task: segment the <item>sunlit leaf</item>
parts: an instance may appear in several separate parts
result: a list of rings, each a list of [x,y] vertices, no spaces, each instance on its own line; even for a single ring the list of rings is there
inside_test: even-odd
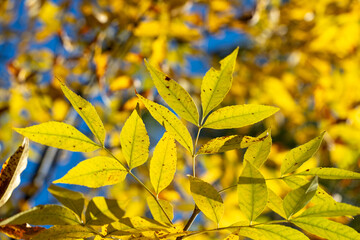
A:
[[[318,167],[320,168],[316,168],[306,169],[308,170],[295,174],[298,175],[305,175],[318,176],[319,178],[328,179],[360,179],[360,173],[354,172],[348,170],[335,168],[328,168]]]
[[[191,136],[189,132],[183,123],[169,110],[165,107],[145,98],[138,94],[137,95],[144,104],[149,111],[153,118],[161,124],[169,133],[173,134],[174,138],[191,153],[193,152],[193,145]]]
[[[85,122],[92,132],[96,137],[103,146],[104,144],[105,138],[106,136],[105,129],[102,122],[93,105],[89,102],[69,89],[65,84],[60,81],[59,81],[63,92],[66,97],[70,102],[74,108]]]
[[[72,126],[68,124],[60,122],[52,121],[24,128],[14,128],[14,130],[33,141],[41,144],[71,151],[80,152],[89,152],[97,150],[101,147]]]
[[[275,107],[262,105],[247,104],[245,105],[237,105],[224,107],[217,110],[211,113],[203,126],[204,128],[221,129],[225,129],[238,128],[253,124],[258,122],[276,113],[279,109]]]
[[[20,174],[25,170],[29,153],[29,140],[26,138],[24,138],[22,145],[18,147],[14,154],[3,164],[0,175],[0,207],[4,205],[7,202],[15,188],[20,184]]]
[[[310,182],[296,189],[295,189],[288,193],[284,199],[283,204],[284,210],[288,219],[294,214],[298,212],[300,210],[307,205],[314,196],[317,190],[318,186],[318,177],[314,177],[314,179]]]
[[[281,217],[286,218],[286,215],[283,206],[283,201],[281,197],[280,197],[276,194],[270,189],[268,187],[268,201],[267,206],[273,211],[280,215]]]
[[[0,232],[14,239],[28,239],[35,236],[36,235],[45,230],[45,228],[36,226],[31,226],[27,224],[22,224],[20,225],[10,225],[0,226]]]
[[[270,130],[267,130],[259,136],[260,137],[258,138],[263,140],[254,143],[249,146],[248,147],[246,151],[243,159],[249,162],[254,166],[259,169],[267,159],[269,155],[271,148],[272,143],[271,134]]]
[[[196,125],[198,125],[199,120],[199,116],[197,108],[193,100],[187,91],[183,88],[175,81],[160,71],[156,69],[151,65],[145,61],[147,67],[150,72],[156,88],[165,101],[179,116]]]
[[[299,217],[328,217],[347,216],[352,216],[359,215],[360,213],[360,208],[349,204],[336,202],[324,202],[326,203],[316,205],[312,207],[305,210]]]
[[[147,203],[149,207],[151,213],[154,219],[160,223],[169,224],[169,220],[168,219],[162,210],[164,210],[169,218],[171,220],[172,220],[174,216],[173,209],[172,205],[167,201],[162,199],[158,199],[158,201],[162,207],[162,209],[160,207],[159,205],[152,196],[149,196],[147,199]]]
[[[16,225],[23,224],[27,223],[33,225],[76,225],[82,223],[76,213],[65,207],[57,205],[40,205],[25,211],[21,212],[15,215],[0,222],[0,226],[9,225]]]
[[[340,223],[334,222],[330,220],[324,218],[318,217],[305,217],[303,218],[298,218],[291,220],[291,222],[308,232],[313,234],[327,239],[346,240],[360,240],[360,234],[354,229]]]
[[[240,143],[241,148],[246,148],[254,144],[265,140],[268,136],[269,135],[271,135],[271,129],[269,129],[267,130],[258,136],[256,137],[249,136],[245,136],[242,138],[241,145]]]
[[[236,48],[234,51],[222,60],[220,62],[221,66],[220,70],[215,70],[217,69],[212,68],[207,72],[203,79],[201,87],[201,100],[203,113],[203,117],[207,116],[209,112],[221,103],[226,95],[229,91],[232,85],[233,75],[234,70],[237,56],[239,48]]]
[[[238,234],[242,236],[250,238],[256,240],[296,240],[309,240],[309,238],[299,231],[292,228],[281,225],[274,224],[271,224],[267,225],[259,225],[252,227],[244,227],[240,228]]]
[[[233,136],[228,136],[220,137],[212,139],[208,142],[201,146],[202,147],[198,150],[197,154],[210,154],[223,152],[231,150],[240,148],[240,144],[242,137],[238,135],[231,135]]]
[[[177,155],[176,150],[176,146],[175,141],[169,132],[165,132],[163,136],[159,141],[155,148],[152,159],[151,159],[149,168],[150,174],[150,180],[155,191],[158,194],[171,183],[172,179],[173,180],[176,169]]]
[[[317,151],[319,148],[325,133],[324,131],[321,135],[302,145],[291,150],[287,153],[283,162],[281,166],[281,173],[282,175],[293,172],[294,171],[298,168],[305,162],[311,158]]]
[[[262,174],[250,163],[246,162],[245,166],[239,178],[237,186],[238,198],[239,205],[241,210],[244,214],[249,220],[251,222],[257,218],[262,212],[266,206],[268,198],[268,194],[266,182]]]
[[[107,228],[107,234],[113,236],[122,236],[129,235],[135,233],[140,233],[146,231],[151,231],[166,230],[168,227],[154,220],[144,217],[132,217],[128,218],[125,218],[119,219],[119,221],[111,223]]]
[[[138,106],[132,113],[125,123],[122,129],[120,136],[120,140],[122,148],[122,152],[128,164],[130,169],[134,168],[141,165],[147,161],[148,157],[150,141],[144,124],[138,113]]]
[[[70,225],[72,226],[64,225],[60,225],[58,226],[54,226],[41,232],[41,233],[37,235],[33,238],[31,239],[38,240],[54,239],[61,240],[69,240],[82,239],[91,237],[95,236],[95,232],[90,229],[86,227],[79,225]]]
[[[49,192],[61,203],[76,213],[80,218],[83,211],[85,203],[85,199],[83,194],[79,192],[77,192],[64,188],[55,185],[51,185],[48,189]]]
[[[69,171],[66,175],[59,179],[53,182],[56,183],[63,183],[81,185],[89,187],[94,188],[115,184],[124,180],[127,174],[127,170],[116,160],[108,157],[99,156],[97,157],[91,158],[83,161]]]
[[[218,224],[224,212],[224,205],[221,197],[217,190],[211,185],[201,180],[201,179],[189,176],[190,182],[190,190],[194,200],[199,209],[203,212],[205,216]]]
[[[108,224],[112,222],[114,222],[120,219],[124,216],[125,212],[120,206],[122,202],[112,199],[107,199],[103,197],[100,196],[92,198],[87,207],[85,214],[85,220],[87,225],[103,225]]]

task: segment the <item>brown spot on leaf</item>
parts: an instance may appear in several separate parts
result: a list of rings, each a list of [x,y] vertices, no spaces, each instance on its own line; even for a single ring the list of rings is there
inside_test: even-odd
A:
[[[171,80],[171,78],[167,76],[165,76],[165,80],[167,81]]]

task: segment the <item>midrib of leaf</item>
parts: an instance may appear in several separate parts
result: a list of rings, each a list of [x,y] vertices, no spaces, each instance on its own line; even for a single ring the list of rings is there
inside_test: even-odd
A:
[[[164,162],[165,157],[168,150],[167,146],[169,145],[169,141],[167,141],[167,144],[165,149],[165,153],[163,155],[162,161],[160,174],[158,180],[157,187],[156,192],[157,190],[157,195],[158,193],[160,181],[163,171],[163,165],[162,165]]]
[[[217,89],[219,82],[219,79],[222,77],[223,73],[221,70],[221,69],[225,69],[225,67],[227,67],[229,65],[230,61],[225,65],[227,66],[222,67],[221,65],[219,72],[220,70],[220,73],[217,79],[218,79],[218,81],[216,81],[216,84],[213,92],[210,96],[210,98],[206,107],[205,111],[203,111],[203,114],[208,111],[206,110],[208,109],[210,104],[209,104],[211,101],[215,93],[216,88]],[[205,117],[207,116],[203,116],[203,120],[204,118]]]
[[[103,169],[98,171],[94,171],[88,172],[85,174],[78,174],[74,177],[68,178],[68,177],[65,179],[71,179],[80,177],[89,175],[90,174],[102,172],[118,171],[122,171],[127,172],[127,170],[125,169],[115,168],[112,168],[108,169]],[[59,180],[61,180],[60,178]],[[56,181],[58,181],[57,179]]]
[[[89,120],[86,115],[81,112],[80,108],[76,102],[72,97],[71,94],[68,94],[69,96],[72,100],[76,106],[80,111],[81,113],[80,115],[87,120],[86,121],[86,122],[89,127],[92,131],[96,138],[97,138],[101,145],[100,147],[102,147],[104,143],[102,141],[97,133],[97,132],[93,126],[93,124]],[[69,90],[67,89],[66,89],[67,91]]]
[[[132,165],[133,155],[134,146],[136,133],[137,131],[137,127],[138,119],[139,118],[135,117],[136,120],[135,125],[135,130],[132,137],[131,150],[130,165],[129,163],[130,167],[130,169]]]

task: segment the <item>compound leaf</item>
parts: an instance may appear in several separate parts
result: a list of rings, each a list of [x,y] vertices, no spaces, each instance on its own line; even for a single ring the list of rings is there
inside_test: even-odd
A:
[[[175,81],[160,71],[159,71],[146,61],[144,61],[151,75],[157,90],[162,97],[169,106],[181,117],[194,124],[198,126],[199,114],[196,106],[193,100],[187,91],[183,88]]]
[[[50,121],[45,123],[24,128],[14,128],[14,130],[33,141],[41,144],[57,148],[78,152],[90,152],[99,149],[101,146],[91,140],[71,125],[65,123],[53,121]]]
[[[120,134],[120,140],[122,148],[122,152],[128,164],[130,169],[134,168],[141,165],[146,162],[148,158],[150,141],[144,124],[138,113],[138,106],[126,121],[124,125]]]
[[[199,209],[203,212],[206,217],[218,224],[224,212],[224,206],[223,201],[220,195],[216,189],[210,184],[205,182],[200,179],[195,177],[189,176],[190,182],[190,190],[194,200]]]
[[[207,72],[203,79],[201,87],[201,99],[203,114],[203,118],[207,116],[209,112],[221,103],[226,95],[229,91],[232,85],[234,69],[239,48],[236,48],[234,51],[222,60],[220,62],[221,66],[220,70],[215,70],[217,69],[212,68]]]
[[[175,140],[174,139],[169,132],[165,132],[163,136],[159,141],[154,151],[153,156],[150,162],[150,180],[154,188],[156,193],[158,194],[171,183],[172,179],[173,180],[176,169],[177,156]]]
[[[103,197],[99,196],[97,197],[92,198],[88,205],[87,209],[85,213],[85,220],[87,225],[103,225],[108,224],[112,222],[118,221],[120,219],[124,216],[125,212],[120,206],[122,202],[112,199],[107,199]]]
[[[97,157],[91,158],[83,161],[69,171],[66,175],[59,179],[53,182],[56,183],[61,183],[81,185],[93,188],[96,188],[108,185],[112,185],[124,180],[127,174],[127,170],[116,160],[108,157],[99,156]]]
[[[313,139],[306,143],[291,150],[287,153],[283,162],[281,166],[281,175],[282,175],[293,172],[294,171],[298,168],[305,162],[311,158],[317,151],[320,146],[321,142],[325,133],[324,131],[321,135]]]
[[[204,128],[221,129],[225,129],[238,128],[253,124],[258,122],[272,115],[280,109],[275,107],[270,106],[250,104],[245,105],[236,105],[224,107],[217,110],[211,113],[206,120],[203,126]]]
[[[95,136],[98,139],[103,147],[104,143],[106,135],[104,126],[100,118],[93,105],[89,102],[69,89],[65,84],[60,81],[61,88],[65,96],[70,102],[74,108],[85,122],[89,128]]]
[[[237,186],[238,198],[239,205],[241,210],[249,220],[251,222],[257,218],[262,212],[266,206],[268,198],[268,192],[266,182],[263,176],[256,167],[253,166],[250,162],[246,162],[245,166],[239,178]]]
[[[210,154],[223,152],[231,150],[240,148],[240,144],[242,137],[238,135],[231,135],[233,136],[228,136],[220,137],[212,139],[208,142],[201,146],[202,147],[198,150],[197,154]]]
[[[193,145],[191,136],[189,132],[183,123],[169,110],[165,107],[145,98],[138,94],[137,95],[144,104],[154,119],[164,126],[165,129],[173,135],[175,139],[191,153],[193,152]]]

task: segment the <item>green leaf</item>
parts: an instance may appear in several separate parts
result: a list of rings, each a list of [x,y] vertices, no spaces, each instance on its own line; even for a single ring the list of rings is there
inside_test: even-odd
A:
[[[319,185],[315,195],[311,200],[312,203],[317,204],[322,204],[326,202],[335,202],[335,200],[324,190],[323,190]],[[298,188],[308,183],[309,183],[309,181],[302,178],[294,175],[290,175],[285,178],[283,178],[284,182],[291,188],[293,189]]]
[[[128,164],[130,169],[134,168],[141,165],[146,162],[148,158],[150,141],[144,124],[138,113],[138,106],[132,113],[125,123],[122,129],[120,136],[120,140],[122,148],[122,152]]]
[[[199,114],[196,106],[193,100],[187,91],[183,88],[175,81],[160,71],[156,69],[146,61],[144,61],[151,75],[157,90],[162,97],[169,106],[181,117],[194,124],[198,127],[199,118]]]
[[[158,204],[152,196],[149,196],[147,199],[147,203],[149,207],[151,213],[154,219],[160,223],[169,224],[169,220],[168,219]],[[174,216],[173,209],[172,205],[167,201],[162,199],[158,199],[159,202],[162,208],[163,208],[170,220],[172,220]]]
[[[318,177],[314,177],[314,179],[310,182],[296,189],[289,192],[284,199],[283,204],[283,206],[288,220],[293,214],[295,214],[296,213],[308,204],[315,194],[317,190],[318,186]]]
[[[207,217],[218,224],[224,212],[224,206],[223,201],[220,195],[216,189],[210,184],[205,182],[200,179],[195,177],[189,176],[190,182],[190,190],[193,198],[195,202],[198,207],[204,214]]]
[[[61,183],[81,185],[93,188],[97,188],[103,186],[115,184],[124,180],[127,174],[127,170],[116,160],[108,157],[99,156],[97,157],[91,158],[83,161],[69,171],[65,176],[53,182],[55,183]]]
[[[220,70],[215,70],[217,69],[212,68],[207,72],[203,79],[201,87],[201,99],[203,115],[203,118],[207,116],[209,112],[221,103],[226,95],[229,91],[232,85],[234,70],[239,47],[234,50],[234,51],[222,60],[220,62],[221,66]]]
[[[129,235],[135,233],[140,233],[146,231],[151,231],[166,230],[168,227],[154,220],[144,217],[139,217],[135,217],[125,218],[119,219],[119,221],[111,223],[107,228],[107,235],[116,236],[120,236]]]
[[[249,162],[254,166],[259,169],[267,159],[269,155],[271,149],[272,143],[271,134],[270,130],[267,130],[259,136],[259,139],[263,139],[250,145],[246,151],[243,159]]]
[[[106,231],[108,236],[119,236],[130,235],[137,231],[131,222],[131,219],[129,218],[123,218],[121,219],[120,219],[116,222],[110,223],[107,227]]]
[[[73,191],[65,188],[60,187],[55,185],[51,185],[48,189],[49,192],[61,203],[73,211],[74,211],[80,218],[83,211],[85,203],[84,195],[82,193]]]
[[[250,238],[256,240],[296,240],[309,240],[309,238],[299,231],[292,228],[281,225],[271,224],[267,225],[259,225],[252,227],[244,227],[240,228],[238,234],[242,236]]]
[[[298,175],[309,175],[313,176],[317,175],[319,178],[328,179],[360,179],[360,173],[354,172],[347,170],[335,168],[324,168],[320,167],[318,168],[306,169],[308,170],[295,174]]]
[[[223,152],[231,150],[240,148],[240,144],[242,137],[238,135],[231,135],[233,136],[228,136],[220,137],[212,139],[208,142],[201,146],[202,147],[198,150],[197,154],[210,154]]]
[[[263,176],[256,167],[253,166],[250,162],[246,162],[243,170],[239,178],[237,186],[238,198],[239,205],[241,210],[248,219],[249,219],[250,223],[258,217],[262,212],[266,206],[268,198],[268,194],[266,182]]]
[[[69,240],[82,239],[91,237],[95,236],[95,233],[89,229],[83,226],[79,225],[57,225],[43,231],[31,239],[34,240],[47,240],[51,239],[64,240]]]
[[[258,136],[256,137],[248,136],[244,136],[240,144],[241,148],[246,148],[254,144],[265,140],[268,136],[269,135],[271,135],[271,129],[269,129],[267,130]]]
[[[283,206],[283,201],[281,197],[280,197],[276,194],[270,189],[268,187],[268,201],[267,206],[273,211],[280,215],[281,217],[286,218],[286,215]]]
[[[224,107],[217,110],[211,113],[203,126],[204,128],[221,129],[225,129],[238,128],[253,124],[258,122],[272,115],[280,109],[275,107],[270,106],[250,104],[244,105],[237,105]]]
[[[156,194],[158,194],[165,188],[170,184],[174,177],[176,170],[177,155],[176,150],[176,146],[175,141],[169,132],[165,132],[163,136],[159,141],[154,151],[153,156],[151,160],[149,169],[150,173],[150,179],[151,183],[155,190]]]
[[[87,225],[103,225],[108,224],[112,222],[118,221],[120,219],[124,216],[125,212],[120,206],[121,202],[116,200],[103,198],[105,197],[97,196],[99,197],[94,197],[89,203],[87,209],[85,213],[85,220]]]
[[[165,107],[145,98],[138,94],[137,95],[149,111],[153,118],[161,124],[169,133],[173,134],[174,138],[191,153],[193,153],[193,145],[191,136],[189,132],[183,123],[169,110]]]
[[[70,102],[74,108],[85,122],[89,128],[95,136],[98,139],[102,146],[104,146],[104,143],[106,135],[104,126],[101,120],[94,107],[91,103],[84,99],[80,96],[76,94],[68,88],[65,84],[60,81],[59,81],[63,92],[66,97]]]
[[[14,128],[14,130],[33,141],[41,144],[57,148],[78,152],[90,152],[99,149],[101,146],[91,140],[75,128],[72,126],[65,123],[53,121],[51,121],[44,123],[24,128]]]
[[[326,239],[347,240],[360,240],[360,235],[357,231],[352,228],[347,226],[321,217],[317,218],[313,217],[306,217],[302,218],[291,219],[291,222],[308,232],[318,236]]]
[[[347,216],[352,216],[359,215],[360,213],[360,208],[349,204],[336,202],[327,202],[325,203],[316,205],[305,210],[299,217],[328,217]]]
[[[25,170],[27,163],[29,152],[29,142],[28,138],[24,138],[22,145],[18,147],[18,148],[8,160],[3,164],[0,175],[0,207],[4,205],[7,202],[15,188],[20,184],[20,174]]]
[[[27,223],[33,225],[74,225],[82,223],[76,213],[65,207],[57,205],[40,205],[25,211],[21,212],[15,215],[0,222],[0,226],[9,225],[18,225]]]
[[[282,175],[293,172],[294,171],[298,168],[305,162],[311,158],[317,151],[319,148],[325,133],[324,131],[321,135],[302,145],[291,150],[287,153],[283,162],[281,166],[281,175]]]

